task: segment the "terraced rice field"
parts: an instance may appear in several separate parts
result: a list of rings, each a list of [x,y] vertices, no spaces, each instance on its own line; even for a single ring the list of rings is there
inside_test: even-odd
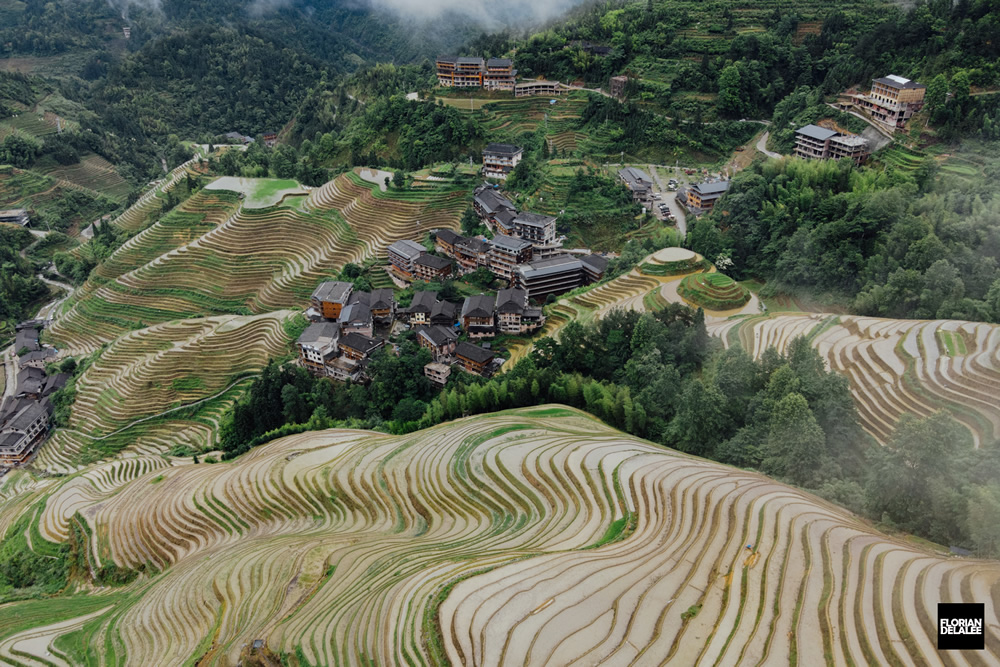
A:
[[[678,293],[684,298],[702,307],[717,310],[728,310],[741,307],[749,301],[751,297],[750,292],[727,276],[723,274],[713,272],[699,275],[691,275],[684,278],[678,287]]]
[[[81,157],[80,162],[74,165],[60,166],[46,171],[51,176],[68,181],[106,195],[120,202],[124,202],[132,187],[118,174],[113,165],[103,158],[95,154],[88,154]]]
[[[199,449],[214,442],[218,424],[210,417],[181,424],[186,420],[178,418],[166,429],[159,423],[138,422],[224,394],[234,385],[240,387],[272,358],[288,356],[293,352],[283,325],[293,316],[293,311],[278,311],[253,317],[231,316],[184,320],[136,331],[119,338],[100,355],[76,381],[77,396],[69,425],[57,431],[41,451],[35,463],[36,467],[57,471],[74,470],[79,458],[102,441],[110,439],[113,449],[118,449],[117,443],[136,444],[143,448],[164,450],[178,444],[187,444]]]
[[[51,338],[71,350],[88,351],[127,332],[161,322],[226,313],[261,313],[305,304],[316,284],[334,274],[345,263],[383,256],[387,245],[404,238],[419,240],[432,228],[457,228],[465,203],[465,191],[445,182],[428,181],[420,190],[381,192],[377,185],[365,181],[352,171],[312,191],[300,205],[265,208],[234,207],[234,193],[207,189],[124,245],[101,268],[98,279],[89,282],[49,331]]]
[[[58,651],[69,662],[149,664],[236,664],[243,644],[261,637],[274,653],[297,653],[311,664],[621,665],[672,662],[680,664],[945,664],[934,648],[936,603],[988,600],[1000,581],[1000,563],[946,558],[872,531],[839,508],[762,476],[678,454],[615,431],[583,413],[556,405],[470,418],[402,437],[354,431],[313,432],[271,441],[231,463],[158,465],[147,459],[109,463],[47,484],[43,510],[0,507],[0,522],[30,510],[34,529],[46,539],[65,540],[72,516],[89,527],[88,553],[92,564],[155,565],[158,571],[114,592],[97,590],[77,597],[76,613],[60,608],[41,614],[36,600],[0,607],[0,661]],[[996,608],[986,604],[987,652],[957,658],[997,662]]]
[[[925,416],[943,409],[971,430],[977,447],[1000,437],[1000,327],[990,324],[947,320],[921,321],[813,314],[782,314],[776,316],[727,321],[708,325],[709,332],[721,338],[726,346],[739,344],[756,358],[771,345],[782,352],[796,336],[808,336],[829,367],[847,376],[864,428],[878,440],[885,443],[903,413]]]

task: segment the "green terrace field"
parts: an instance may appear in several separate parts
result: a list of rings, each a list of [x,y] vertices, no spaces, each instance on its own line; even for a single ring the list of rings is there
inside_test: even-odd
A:
[[[120,176],[112,164],[100,156],[91,153],[82,155],[79,163],[67,166],[56,165],[40,168],[43,172],[55,178],[64,180],[103,194],[120,203],[125,201],[132,189],[131,185]]]
[[[768,664],[929,664],[937,662],[934,620],[938,603],[989,599],[1000,582],[996,561],[951,558],[881,533],[824,500],[757,474],[674,452],[616,431],[584,413],[557,404],[466,418],[402,437],[348,429],[309,432],[274,440],[233,461],[211,464],[144,453],[94,465],[84,471],[38,481],[17,472],[0,481],[0,524],[8,542],[47,556],[72,543],[79,568],[77,593],[0,605],[0,661],[17,665],[28,656],[48,655],[50,664],[162,664],[233,665],[246,655],[246,643],[261,638],[270,652],[301,665],[368,664],[633,664],[639,654],[683,664],[738,664],[744,655],[765,656]],[[91,585],[95,571],[127,574],[120,585]],[[997,661],[997,648],[987,641],[984,662]]]
[[[411,190],[381,192],[379,187],[350,172],[312,191],[299,207],[282,206],[254,209],[237,206],[237,193],[206,189],[126,243],[101,266],[64,309],[64,313],[47,333],[64,349],[89,351],[131,330],[181,318],[200,317],[226,313],[247,314],[304,306],[317,283],[334,276],[345,263],[383,256],[387,245],[400,238],[421,239],[431,228],[457,228],[468,192],[447,182],[429,181]]]
[[[726,275],[719,273],[708,273],[706,274],[689,276],[683,279],[678,288],[679,294],[686,299],[698,305],[712,310],[725,311],[741,307],[750,300],[751,296],[749,291]]]
[[[84,227],[102,215],[117,208],[118,202],[98,192],[69,181],[60,179],[34,171],[17,169],[7,166],[0,166],[0,208],[27,208],[35,214],[32,223],[33,228],[44,230],[49,229],[75,233],[77,229]]]

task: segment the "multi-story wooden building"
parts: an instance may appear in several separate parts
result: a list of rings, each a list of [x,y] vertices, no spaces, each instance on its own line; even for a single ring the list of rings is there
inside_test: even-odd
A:
[[[340,321],[341,331],[341,335],[345,335],[349,333],[358,333],[370,337],[374,335],[374,319],[370,308],[367,303],[358,301],[350,304],[342,310]]]
[[[414,275],[415,267],[414,263],[421,255],[426,254],[426,249],[421,245],[413,241],[404,239],[393,243],[387,249],[388,258],[390,263],[390,269],[400,277],[406,280],[412,280]]]
[[[544,324],[545,319],[540,309],[530,308],[528,304],[528,293],[521,289],[511,288],[500,290],[497,295],[495,308],[497,329],[500,333],[515,334],[524,334],[535,330]]]
[[[413,271],[412,275],[414,279],[421,280],[428,282],[437,281],[442,281],[448,278],[452,272],[452,265],[451,261],[445,258],[425,253],[413,260]]]
[[[729,189],[730,181],[698,182],[687,190],[687,206],[691,209],[695,209],[701,212],[708,211],[712,209],[719,198]]]
[[[512,60],[504,58],[490,58],[486,63],[483,78],[483,85],[488,90],[502,90],[513,91],[516,83],[517,70],[513,68],[513,64]]]
[[[495,317],[495,296],[481,294],[467,297],[464,302],[461,313],[461,323],[470,338],[492,337],[496,334]]]
[[[450,257],[454,257],[456,253],[455,245],[461,241],[463,241],[465,237],[452,230],[446,229],[442,229],[434,231],[436,249],[443,254]]]
[[[498,277],[510,281],[512,279],[517,266],[532,261],[533,245],[528,241],[501,234],[497,234],[492,240],[489,258],[489,270]]]
[[[603,278],[608,266],[609,262],[605,257],[591,254],[592,255],[585,255],[580,258],[584,274],[585,284],[589,284],[599,282]]]
[[[870,155],[866,139],[857,135],[840,133],[830,129],[810,124],[796,130],[796,144],[794,152],[796,156],[812,159],[836,159],[847,158],[853,160],[857,164],[863,163]]]
[[[465,57],[439,56],[436,61],[438,84],[443,87],[482,87],[484,82],[484,76],[486,72],[486,65],[482,57]]]
[[[491,245],[488,241],[476,238],[466,238],[455,244],[455,258],[460,268],[461,272],[470,272],[474,271],[480,267],[488,267],[489,263],[489,256]]]
[[[328,281],[320,284],[313,293],[311,299],[312,306],[317,309],[323,318],[334,320],[339,319],[342,308],[349,304],[353,289],[353,284],[340,281]]]
[[[485,177],[502,180],[506,180],[511,171],[520,163],[523,155],[523,148],[512,144],[498,143],[489,143],[483,151],[483,165],[482,172]]]
[[[536,247],[553,245],[556,237],[556,218],[551,216],[523,211],[516,216],[513,222],[515,236],[527,241]]]
[[[370,337],[357,333],[349,333],[342,337],[339,342],[340,349],[344,358],[359,362],[367,360],[371,354],[384,345],[385,341],[383,339]]]
[[[20,403],[13,413],[0,427],[0,466],[9,467],[26,463],[37,448],[44,440],[48,432],[49,418],[48,401],[41,402],[30,401]]]
[[[422,326],[417,329],[416,337],[420,346],[429,349],[435,362],[441,362],[450,361],[455,352],[458,341],[458,334],[454,329],[442,326]]]
[[[410,306],[406,309],[407,319],[412,326],[430,324],[431,317],[434,307],[437,302],[437,293],[430,291],[419,291],[414,294]]]
[[[476,345],[466,342],[462,342],[457,345],[455,356],[457,360],[463,369],[471,373],[483,376],[487,375],[493,360],[495,356],[493,352]]]
[[[631,191],[634,201],[647,208],[652,206],[653,196],[653,183],[651,178],[642,170],[632,167],[626,167],[618,171],[618,175],[622,183]]]
[[[330,322],[310,324],[296,341],[299,351],[300,362],[312,374],[321,377],[330,376],[328,368],[329,364],[338,354],[338,343],[340,336],[339,324]]]
[[[372,290],[369,305],[374,321],[380,324],[387,324],[392,321],[395,315],[396,304],[393,290],[388,288]]]

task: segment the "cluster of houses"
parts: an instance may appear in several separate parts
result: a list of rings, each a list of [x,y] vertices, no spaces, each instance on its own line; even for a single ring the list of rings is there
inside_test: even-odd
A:
[[[517,70],[513,68],[512,60],[505,58],[493,58],[487,59],[477,56],[464,57],[448,56],[439,56],[436,60],[437,77],[439,86],[444,87],[479,88],[496,91],[513,91],[516,97],[539,95],[551,96],[560,94],[562,90],[561,83],[554,81],[536,80],[517,82]]]
[[[435,291],[418,291],[407,308],[398,307],[392,290],[355,291],[351,283],[330,280],[319,285],[312,295],[311,306],[307,313],[311,323],[297,340],[300,363],[314,375],[342,381],[364,381],[366,365],[374,352],[387,344],[385,338],[376,336],[376,329],[393,329],[396,324],[414,330],[418,344],[431,350],[433,361],[425,371],[432,380],[443,384],[449,375],[451,365],[456,364],[468,372],[483,375],[491,374],[501,362],[487,344],[479,345],[459,340],[463,330],[469,339],[480,340],[502,334],[528,334],[541,327],[545,320],[541,310],[530,307],[527,292],[517,289],[501,289],[497,295],[478,295],[467,297],[461,305],[440,299]]]
[[[42,319],[19,323],[16,328],[17,376],[8,380],[14,383],[13,389],[0,405],[0,470],[27,463],[47,437],[53,407],[49,399],[52,394],[65,386],[70,379],[70,375],[63,373],[48,375],[43,367],[58,355],[53,348],[42,346],[39,340],[40,331],[46,324]]]

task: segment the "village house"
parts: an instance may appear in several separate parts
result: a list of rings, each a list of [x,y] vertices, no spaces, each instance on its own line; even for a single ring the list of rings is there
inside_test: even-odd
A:
[[[474,191],[473,204],[474,209],[479,218],[492,230],[496,230],[497,226],[501,223],[497,216],[503,213],[505,222],[509,217],[510,231],[513,230],[513,220],[516,216],[517,208],[512,202],[488,185],[481,185]]]
[[[717,200],[729,189],[730,181],[698,182],[687,190],[687,205],[689,209],[693,209],[700,213],[710,211],[714,206]]]
[[[349,304],[353,289],[353,285],[347,282],[337,281],[327,281],[320,284],[311,295],[311,304],[324,319],[335,320],[339,319],[342,308]]]
[[[410,305],[406,310],[407,319],[411,325],[429,324],[434,307],[437,302],[437,293],[429,291],[419,291],[414,294]]]
[[[543,299],[549,294],[556,294],[568,291],[585,284],[587,279],[584,273],[582,259],[564,254],[519,265],[516,269],[514,280],[516,287],[527,292],[529,299]]]
[[[460,268],[461,272],[466,273],[474,271],[481,267],[488,267],[490,251],[492,246],[489,241],[477,238],[465,238],[455,244],[455,258]]]
[[[416,331],[416,337],[420,346],[429,349],[435,362],[446,362],[451,360],[458,343],[458,333],[453,329],[442,326],[421,326]]]
[[[329,376],[329,362],[336,358],[338,353],[338,341],[340,337],[340,332],[338,324],[329,322],[311,324],[306,328],[296,341],[299,351],[299,357],[302,364],[311,374],[321,377]]]
[[[401,240],[393,243],[388,247],[387,251],[391,269],[400,277],[407,280],[412,280],[415,272],[415,261],[422,255],[426,254],[426,250],[422,245],[410,240]]]
[[[442,281],[448,278],[452,272],[452,265],[451,261],[445,258],[425,253],[413,260],[413,271],[412,275],[414,279],[422,280],[427,282],[438,281]]]
[[[393,290],[388,288],[372,290],[369,302],[369,306],[374,321],[379,324],[389,324],[394,319],[396,307],[396,303]]]
[[[18,361],[19,369],[23,369],[27,367],[42,368],[47,364],[53,361],[58,357],[58,353],[55,349],[48,347],[30,352],[19,357]]]
[[[466,238],[451,229],[440,229],[434,231],[436,249],[443,254],[452,257],[456,256],[456,244],[464,240]]]
[[[27,209],[9,209],[7,210],[0,210],[0,223],[14,224],[26,227],[29,225],[30,221],[29,215]]]
[[[629,77],[625,76],[616,76],[610,78],[610,92],[611,96],[620,99],[624,99]]]
[[[514,145],[503,143],[489,143],[483,151],[483,165],[482,172],[485,177],[502,180],[506,180],[511,171],[519,164],[523,155],[523,148]]]
[[[641,170],[633,167],[626,167],[618,171],[618,175],[622,183],[631,191],[634,201],[647,208],[652,207],[653,197],[653,183],[648,174]]]
[[[889,75],[885,77],[874,79],[869,93],[848,96],[855,106],[859,107],[870,115],[874,120],[878,121],[892,130],[905,127],[905,123],[917,112],[921,110],[925,102],[926,86],[897,75]]]
[[[585,255],[580,258],[585,278],[584,283],[589,284],[598,282],[602,279],[607,270],[609,263],[607,258],[597,255]]]
[[[437,301],[432,308],[430,316],[430,324],[449,327],[453,327],[457,321],[458,315],[458,308],[457,304],[447,301]]]
[[[20,356],[32,352],[40,350],[41,346],[39,340],[39,333],[38,329],[29,328],[25,328],[16,332],[14,348],[16,354]]]
[[[514,89],[515,97],[540,96],[555,96],[561,94],[562,91],[560,83],[556,81],[538,80],[533,80],[520,83],[515,85]]]
[[[463,328],[471,338],[481,338],[494,336],[496,332],[494,315],[496,301],[494,296],[481,294],[466,297],[461,312],[461,323]]]
[[[513,279],[517,266],[531,261],[533,250],[532,244],[528,241],[508,236],[498,234],[492,239],[489,260],[489,270],[498,277],[509,281]]]
[[[441,387],[445,386],[452,370],[449,364],[434,362],[424,365],[424,374],[434,384]]]
[[[0,424],[0,465],[10,467],[26,463],[37,448],[47,435],[51,408],[47,401],[43,402],[20,402],[5,416]]]
[[[352,303],[343,309],[340,319],[341,335],[345,335],[349,333],[359,333],[369,337],[373,336],[374,320],[371,310],[366,302],[358,300]]]
[[[384,346],[385,340],[378,338],[374,338],[357,333],[349,333],[341,337],[339,344],[341,351],[344,358],[358,362],[366,361],[376,350]]]
[[[513,222],[515,236],[530,242],[534,246],[548,246],[555,243],[556,231],[556,217],[528,212],[520,212]]]
[[[511,59],[503,58],[491,58],[486,61],[485,70],[483,78],[483,86],[488,90],[496,90],[513,91],[516,83],[517,70],[513,68],[513,63]]]
[[[866,140],[858,135],[842,133],[826,128],[810,124],[797,130],[795,135],[796,143],[794,154],[799,157],[811,159],[836,159],[847,158],[853,160],[856,164],[860,164],[867,160],[870,154]]]
[[[467,57],[439,56],[436,61],[438,84],[443,87],[483,87],[486,65],[484,59],[480,57]]]
[[[466,342],[460,342],[457,347],[455,354],[457,361],[465,371],[485,377],[495,356],[493,352],[476,345]]]
[[[528,295],[526,291],[514,288],[500,290],[497,295],[495,308],[497,329],[500,333],[513,334],[524,334],[535,330],[544,324],[544,318],[541,309],[528,308]]]
[[[15,398],[27,398],[33,400],[41,400],[46,380],[46,375],[43,369],[32,367],[27,367],[20,371],[16,376],[16,389],[14,394]]]

